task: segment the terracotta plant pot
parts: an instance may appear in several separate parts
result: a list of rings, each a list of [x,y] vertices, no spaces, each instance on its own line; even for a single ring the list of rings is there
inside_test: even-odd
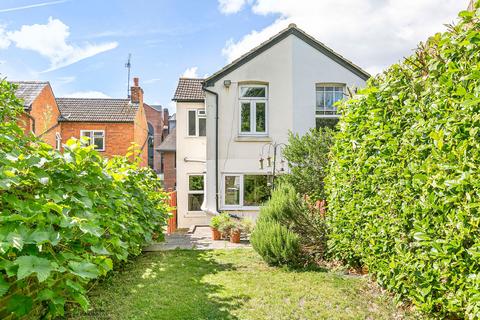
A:
[[[240,231],[231,231],[230,240],[231,243],[240,243],[240,239],[241,233]]]
[[[211,228],[212,234],[212,240],[220,240],[221,238],[221,234],[219,230],[214,228]]]

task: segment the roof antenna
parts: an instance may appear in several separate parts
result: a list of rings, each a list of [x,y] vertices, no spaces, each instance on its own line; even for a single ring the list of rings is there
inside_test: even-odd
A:
[[[128,60],[126,64],[125,62],[125,66],[128,70],[127,87],[127,97],[130,98],[131,98],[130,91],[130,80],[131,62],[131,53],[129,53],[128,58]]]

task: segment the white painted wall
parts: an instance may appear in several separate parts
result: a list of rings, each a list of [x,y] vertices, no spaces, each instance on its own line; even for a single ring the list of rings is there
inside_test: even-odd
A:
[[[195,102],[176,102],[176,141],[177,145],[176,168],[177,192],[177,206],[178,228],[189,228],[193,225],[199,225],[208,223],[207,215],[203,212],[188,212],[188,174],[205,174],[206,170],[206,164],[200,162],[184,161],[187,159],[206,160],[206,137],[188,137],[188,110],[195,109],[204,109],[206,104]]]
[[[315,125],[315,112],[316,96],[315,87],[317,83],[343,83],[350,87],[361,87],[365,85],[365,81],[295,36],[291,35],[285,39],[220,79],[209,89],[219,94],[219,199],[221,212],[223,181],[223,173],[262,173],[259,167],[259,159],[262,146],[268,142],[287,143],[288,131],[303,134]],[[247,82],[261,82],[268,83],[269,92],[268,101],[268,137],[256,138],[247,138],[239,137],[239,84]],[[207,147],[206,208],[209,213],[214,213],[216,208],[215,191],[215,95],[206,93],[207,115]],[[259,211],[238,210],[242,215],[256,217]],[[228,89],[223,84],[225,80],[231,80],[231,85]],[[262,172],[267,173],[267,168]]]

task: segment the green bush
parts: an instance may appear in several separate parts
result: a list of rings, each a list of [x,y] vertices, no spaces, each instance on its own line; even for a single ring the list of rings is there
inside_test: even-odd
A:
[[[301,260],[303,264],[313,260],[322,259],[325,251],[326,233],[324,218],[320,215],[319,211],[314,208],[309,206],[308,203],[299,196],[293,186],[287,183],[280,183],[272,193],[271,199],[263,206],[261,207],[258,222],[252,234],[252,245],[267,262],[273,261],[277,261],[282,264],[290,264],[294,265],[298,264]],[[276,259],[270,255],[277,253],[282,253],[283,246],[290,246],[287,251],[291,257],[290,262],[283,253]],[[270,247],[277,250],[265,250],[264,247],[269,241],[268,237],[273,234],[275,236],[271,241]],[[287,235],[283,230],[287,230],[289,234],[295,235],[295,241],[291,240],[291,236]],[[270,231],[264,235],[260,234],[266,230]],[[263,246],[254,242],[261,241]],[[293,254],[293,249],[299,250]],[[279,224],[283,228],[278,228]],[[285,243],[279,241],[283,239]]]
[[[270,265],[297,265],[300,260],[300,239],[296,234],[290,231],[286,227],[275,221],[265,219],[258,221],[251,236],[251,243],[256,252]]]
[[[414,303],[421,310],[432,313],[439,318],[476,318],[480,316],[480,115],[480,11],[460,13],[461,22],[443,34],[437,34],[419,47],[415,54],[370,81],[360,95],[343,103],[340,110],[343,114],[332,150],[333,155],[327,185],[329,205],[329,248],[334,256],[353,265],[365,265],[383,286]]]
[[[25,317],[30,318],[63,316],[66,303],[75,303],[87,309],[86,291],[90,282],[106,274],[115,265],[140,252],[144,243],[148,242],[154,233],[160,231],[165,224],[168,208],[166,204],[167,195],[160,190],[161,183],[149,168],[140,168],[125,157],[117,157],[107,160],[91,147],[82,147],[78,141],[68,141],[63,154],[30,136],[25,136],[16,123],[16,119],[22,109],[22,105],[13,95],[14,87],[5,81],[0,81],[0,315],[2,319]]]
[[[309,196],[312,201],[319,200],[324,200],[326,197],[324,190],[324,181],[328,167],[328,161],[330,148],[333,143],[333,131],[328,128],[321,128],[317,129],[311,129],[307,134],[300,136],[297,134],[290,133],[288,144],[283,151],[283,155],[288,162],[290,173],[281,176],[282,180],[293,185],[298,193]]]

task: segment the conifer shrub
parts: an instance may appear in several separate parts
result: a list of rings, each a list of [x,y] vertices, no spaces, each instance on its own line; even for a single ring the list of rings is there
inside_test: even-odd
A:
[[[5,81],[0,81],[0,319],[16,319],[53,318],[63,316],[67,304],[78,304],[87,311],[89,303],[86,295],[89,285],[129,258],[140,253],[144,244],[150,241],[154,233],[159,232],[166,223],[168,215],[167,195],[161,189],[161,183],[151,169],[141,167],[124,157],[115,157],[107,160],[91,147],[83,147],[79,141],[69,140],[61,153],[32,136],[27,136],[18,125],[19,116],[23,108],[22,104],[14,95],[15,86]]]
[[[332,255],[352,265],[365,266],[383,286],[437,318],[478,318],[480,314],[480,47],[480,9],[473,12],[460,12],[460,23],[444,33],[434,35],[411,56],[369,81],[367,87],[356,97],[344,102],[340,108],[343,115],[340,121],[332,150],[330,173],[327,179],[329,240],[329,248]]]
[[[309,206],[308,202],[298,194],[293,186],[287,183],[280,183],[272,193],[271,198],[265,205],[261,207],[258,221],[251,237],[251,241],[254,248],[267,262],[277,264],[296,265],[309,263],[315,260],[322,259],[325,251],[326,231],[324,219],[314,207]]]

